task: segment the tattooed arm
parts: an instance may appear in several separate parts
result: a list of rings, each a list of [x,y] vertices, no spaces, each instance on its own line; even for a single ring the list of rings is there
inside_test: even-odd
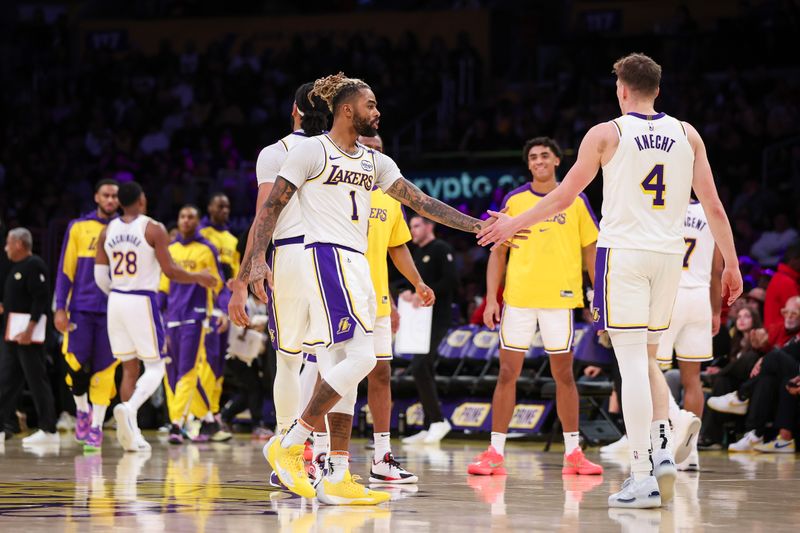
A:
[[[427,195],[411,182],[401,177],[395,181],[391,187],[386,191],[387,194],[420,214],[434,221],[453,228],[472,233],[477,233],[485,223],[478,219],[466,215],[442,202]]]
[[[265,257],[268,246],[272,238],[277,220],[283,209],[295,193],[297,187],[279,175],[267,199],[258,210],[251,230],[252,244],[250,251],[243,259],[241,269],[237,278],[239,286],[249,283],[253,291],[260,300],[266,303],[267,297],[262,280],[267,279],[268,283],[272,283],[270,270],[267,266]]]

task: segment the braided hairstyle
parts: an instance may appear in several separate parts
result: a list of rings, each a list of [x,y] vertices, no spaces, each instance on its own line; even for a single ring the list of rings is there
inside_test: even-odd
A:
[[[314,136],[319,135],[328,129],[328,123],[329,113],[327,103],[319,97],[312,94],[314,84],[309,82],[302,85],[298,88],[295,94],[295,102],[301,115],[301,127],[307,136]]]
[[[353,78],[349,78],[342,72],[321,78],[315,81],[313,88],[309,96],[317,96],[326,102],[329,109],[335,115],[340,105],[345,101],[362,89],[370,89],[369,85],[360,79]]]

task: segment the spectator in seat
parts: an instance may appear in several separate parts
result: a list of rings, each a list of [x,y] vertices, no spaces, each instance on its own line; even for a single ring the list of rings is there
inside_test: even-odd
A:
[[[749,306],[743,306],[738,310],[733,333],[730,352],[724,356],[716,358],[703,374],[704,381],[710,382],[713,396],[725,397],[727,401],[731,398],[728,394],[737,390],[743,383],[749,379],[751,372],[760,355],[752,346],[752,334],[754,330],[761,328],[761,318],[758,312]],[[704,410],[702,430],[698,445],[704,448],[717,447],[721,446],[724,433],[723,425],[730,418],[721,411],[715,409],[709,404],[710,409]],[[729,406],[725,413],[744,415],[748,404],[737,399],[736,405]]]

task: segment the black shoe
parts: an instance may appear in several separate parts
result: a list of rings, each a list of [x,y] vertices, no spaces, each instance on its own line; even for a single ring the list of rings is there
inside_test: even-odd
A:
[[[176,424],[172,424],[169,431],[168,442],[172,444],[178,445],[183,444],[184,440],[183,430]]]

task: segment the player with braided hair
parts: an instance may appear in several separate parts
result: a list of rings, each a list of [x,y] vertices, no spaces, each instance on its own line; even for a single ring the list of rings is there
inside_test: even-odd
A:
[[[264,258],[279,216],[298,190],[305,235],[306,259],[315,274],[294,290],[312,295],[307,347],[323,346],[330,351],[323,378],[305,410],[283,438],[274,440],[268,447],[267,458],[280,479],[292,492],[305,497],[317,496],[323,503],[373,505],[389,500],[389,493],[366,490],[348,471],[348,450],[358,383],[375,367],[376,360],[372,336],[376,313],[376,301],[365,253],[371,193],[375,186],[422,215],[453,228],[475,233],[491,222],[472,218],[426,195],[403,177],[392,159],[357,142],[358,135],[373,136],[377,132],[380,116],[375,95],[366,83],[340,73],[316,81],[312,93],[326,101],[335,118],[330,133],[316,136],[302,142],[288,154],[269,197],[259,210],[254,226],[252,251],[244,259],[235,290],[243,292],[246,281],[262,301],[267,301],[263,280],[273,287],[274,275]],[[327,473],[314,489],[306,475],[303,460],[303,445],[314,429],[322,427],[327,414],[331,441]],[[235,323],[246,326],[248,319],[242,311],[230,315]]]

